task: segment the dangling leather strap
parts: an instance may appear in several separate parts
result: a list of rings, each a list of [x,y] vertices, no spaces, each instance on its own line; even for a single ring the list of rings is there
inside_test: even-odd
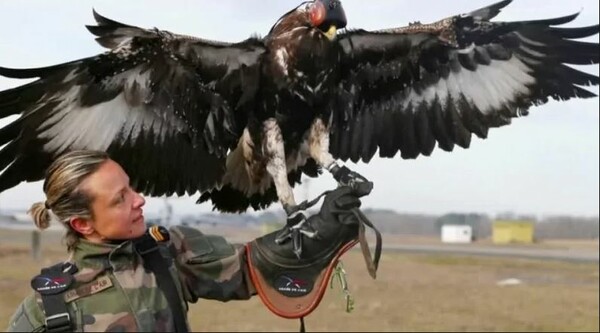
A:
[[[372,223],[358,208],[354,208],[352,211],[359,221],[359,233],[358,238],[368,272],[373,279],[377,278],[376,277],[376,273],[381,255],[382,245],[382,238],[381,234]],[[368,243],[366,239],[365,232],[365,225],[372,229],[374,231],[376,238],[376,242],[374,256],[372,259]]]

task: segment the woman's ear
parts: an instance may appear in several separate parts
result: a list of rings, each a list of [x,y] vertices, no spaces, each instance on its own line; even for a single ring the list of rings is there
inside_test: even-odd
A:
[[[90,220],[78,217],[75,217],[70,219],[69,223],[73,230],[74,230],[80,234],[86,236],[92,235],[95,231],[95,230],[92,225],[92,221]]]

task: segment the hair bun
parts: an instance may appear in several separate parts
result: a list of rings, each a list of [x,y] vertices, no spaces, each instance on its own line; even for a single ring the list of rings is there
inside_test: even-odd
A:
[[[31,207],[28,212],[32,217],[35,224],[38,229],[43,230],[48,228],[50,223],[51,216],[48,208],[47,207],[47,202],[41,203],[43,202],[37,202],[39,203],[34,203]]]

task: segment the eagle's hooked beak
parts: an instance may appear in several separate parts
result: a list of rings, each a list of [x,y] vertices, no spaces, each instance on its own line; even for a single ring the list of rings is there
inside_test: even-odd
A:
[[[337,28],[335,25],[331,25],[327,32],[324,33],[328,39],[332,41],[336,38],[337,34]]]
[[[340,1],[338,0],[315,0],[309,8],[308,12],[311,26],[317,28],[332,42],[337,36],[337,29],[340,28],[342,29],[346,27],[347,23],[346,16]]]

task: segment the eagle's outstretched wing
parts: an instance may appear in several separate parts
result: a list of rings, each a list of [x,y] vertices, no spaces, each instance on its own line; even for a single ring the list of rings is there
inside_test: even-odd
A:
[[[111,49],[107,53],[50,67],[30,69],[10,69],[0,67],[0,75],[12,78],[39,78],[34,82],[12,89],[0,92],[0,119],[13,115],[21,116],[0,130],[0,146],[5,145],[0,154],[0,192],[24,181],[35,181],[43,178],[43,172],[54,157],[68,149],[93,149],[106,150],[130,175],[135,189],[150,195],[190,194],[212,188],[220,181],[225,169],[225,157],[229,148],[235,144],[246,121],[244,108],[251,104],[257,87],[259,60],[264,51],[263,41],[252,38],[237,44],[227,44],[172,34],[166,31],[142,29],[113,21],[94,13],[98,25],[88,27],[101,45]]]
[[[456,144],[464,148],[469,147],[472,133],[485,139],[489,128],[510,124],[511,118],[527,114],[529,107],[547,102],[549,98],[567,100],[574,97],[585,98],[596,96],[579,86],[599,85],[598,76],[583,73],[565,64],[598,64],[600,49],[598,44],[572,40],[599,34],[599,25],[577,28],[564,28],[554,27],[574,20],[577,15],[545,20],[517,22],[489,22],[511,1],[505,1],[464,15],[455,16],[430,25],[413,24],[408,27],[370,32],[362,30],[350,31],[340,37],[344,58],[338,108],[333,118],[330,151],[335,157],[346,160],[369,162],[379,148],[380,157],[394,157],[399,150],[403,159],[432,154],[436,144],[443,150],[451,151]]]

